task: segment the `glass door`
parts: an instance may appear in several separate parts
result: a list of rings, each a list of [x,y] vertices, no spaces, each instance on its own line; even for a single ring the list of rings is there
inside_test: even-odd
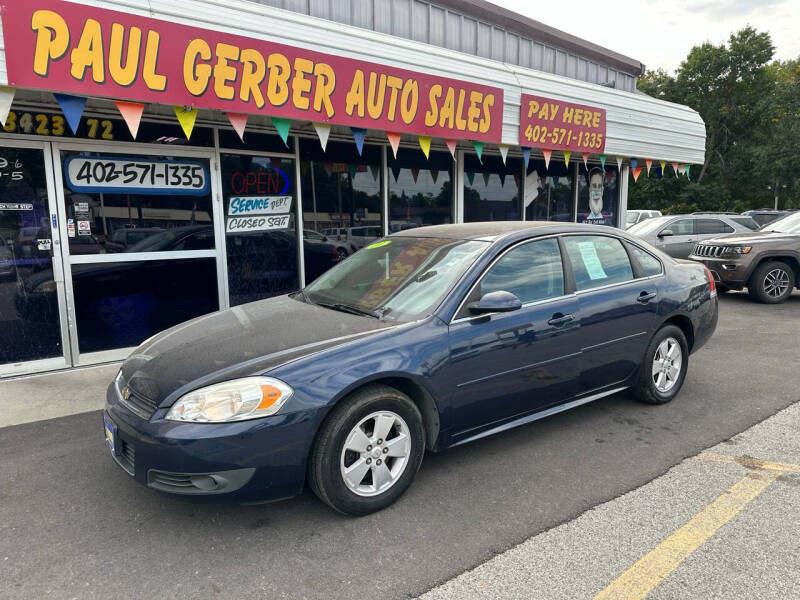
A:
[[[0,376],[5,376],[68,367],[69,346],[64,297],[64,283],[58,224],[54,200],[50,144],[4,140],[0,144]]]

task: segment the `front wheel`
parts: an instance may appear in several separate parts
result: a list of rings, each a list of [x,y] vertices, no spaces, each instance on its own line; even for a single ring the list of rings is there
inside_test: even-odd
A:
[[[651,404],[663,404],[672,400],[680,391],[686,375],[689,353],[685,335],[681,329],[674,325],[665,325],[655,335],[651,341],[646,352],[638,383],[634,390],[634,394],[640,401]]]
[[[408,396],[390,387],[382,385],[372,385],[356,392],[336,406],[324,423],[313,446],[309,466],[309,480],[311,488],[320,499],[339,512],[352,515],[364,515],[383,509],[397,500],[411,484],[420,465],[425,451],[425,436],[422,418],[418,409]]]

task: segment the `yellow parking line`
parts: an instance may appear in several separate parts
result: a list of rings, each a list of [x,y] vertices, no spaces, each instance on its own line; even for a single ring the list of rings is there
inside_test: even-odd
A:
[[[596,596],[595,600],[613,599],[618,600],[631,600],[643,598],[721,527],[735,516],[779,476],[782,470],[773,469],[764,471],[753,471],[735,484],[684,525],[663,541]]]
[[[697,456],[698,459],[719,462],[734,463],[752,469],[757,469],[774,470],[783,472],[800,473],[800,465],[789,463],[772,462],[750,457],[725,455],[709,452],[703,452]]]

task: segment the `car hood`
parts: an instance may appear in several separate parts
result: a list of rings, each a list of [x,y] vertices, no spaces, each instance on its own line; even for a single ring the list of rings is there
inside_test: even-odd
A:
[[[286,296],[282,296],[247,304],[210,314],[176,326],[161,333],[146,341],[122,364],[122,374],[133,393],[159,403],[186,384],[207,385],[219,381],[260,373],[296,358],[358,338],[395,325],[369,317],[349,314],[305,303]]]
[[[770,243],[783,244],[785,243],[796,244],[800,243],[800,235],[794,234],[765,231],[752,231],[725,235],[710,239],[703,240],[703,243],[742,244],[757,244]]]

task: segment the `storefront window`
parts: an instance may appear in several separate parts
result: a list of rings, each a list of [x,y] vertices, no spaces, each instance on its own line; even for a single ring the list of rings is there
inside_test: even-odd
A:
[[[613,226],[617,226],[618,201],[619,197],[618,190],[618,172],[616,168],[602,168],[598,166],[592,166],[588,172],[581,166],[578,178],[579,189],[578,212],[578,222]]]
[[[352,143],[327,143],[327,151],[323,152],[317,140],[301,139],[300,146],[303,199],[306,281],[310,282],[331,267],[330,257],[345,258],[374,240],[382,236],[381,151],[379,146],[364,145],[361,157]]]
[[[178,157],[120,155],[71,151],[61,153],[63,169],[69,251],[71,255],[213,249],[214,243],[210,178],[208,160]]]
[[[231,306],[287,293],[299,289],[299,279],[295,206],[295,163],[293,159],[232,154],[222,154],[221,159],[223,196],[226,224],[226,243],[230,302]]]
[[[154,334],[179,323],[219,309],[215,258],[118,262],[72,265],[72,282],[80,353],[136,346]],[[55,291],[42,295],[41,301],[56,304]]]
[[[464,222],[495,221],[520,220],[520,174],[522,170],[521,159],[508,158],[505,166],[499,156],[483,156],[483,165],[475,155],[465,155],[464,160]]]
[[[431,152],[427,159],[421,150],[402,148],[396,160],[390,153],[388,164],[390,174],[389,179],[389,233],[415,227],[453,222],[453,192],[452,179],[454,162],[449,152]]]
[[[262,152],[271,152],[289,154],[294,154],[294,136],[289,136],[286,143],[277,135],[259,133],[247,132],[243,141],[235,131],[223,128],[218,130],[220,148],[228,149],[247,150]]]
[[[562,162],[557,163],[554,158],[546,169],[544,161],[534,160],[530,161],[526,174],[524,195],[525,201],[526,220],[533,221],[557,221],[574,222],[574,195],[573,191],[574,167],[569,167]]]

